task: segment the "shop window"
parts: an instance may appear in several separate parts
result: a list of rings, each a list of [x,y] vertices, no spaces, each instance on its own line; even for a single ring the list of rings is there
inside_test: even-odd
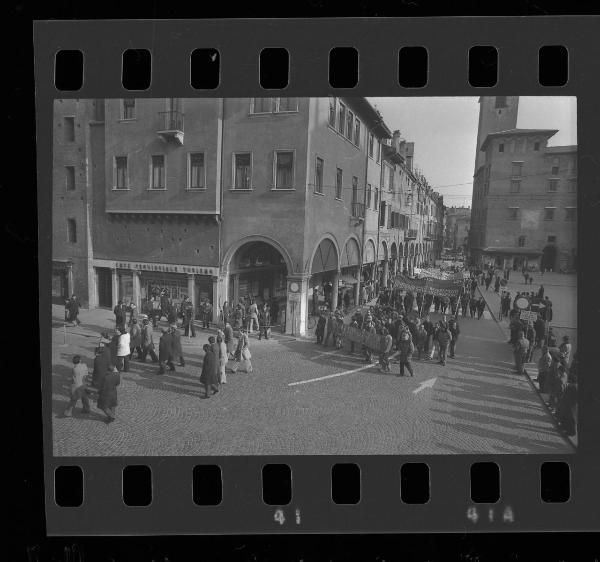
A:
[[[244,190],[248,190],[252,188],[251,182],[252,172],[252,162],[251,153],[236,153],[234,156],[234,189]]]
[[[67,219],[67,238],[69,243],[77,243],[77,234],[76,223],[75,219],[71,218]]]
[[[316,157],[315,176],[315,192],[323,195],[323,177],[324,163],[323,159]]]
[[[294,151],[275,151],[275,189],[294,189]]]
[[[73,166],[66,166],[65,168],[66,180],[66,189],[67,191],[71,191],[75,190],[75,167]]]
[[[203,189],[206,187],[205,178],[205,172],[204,153],[198,152],[200,153],[190,153],[188,163],[188,189]]]
[[[64,133],[64,138],[65,142],[75,142],[75,121],[74,117],[64,117],[63,121]]]
[[[165,176],[165,155],[151,155],[151,176],[150,189],[155,189],[162,190],[166,189]]]

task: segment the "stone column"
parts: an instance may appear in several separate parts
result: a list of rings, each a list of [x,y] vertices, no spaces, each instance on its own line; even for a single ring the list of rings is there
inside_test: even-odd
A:
[[[117,305],[119,298],[118,294],[119,290],[118,275],[116,267],[111,269],[112,287],[112,309]]]
[[[74,280],[73,269],[73,265],[74,264],[70,263],[67,266],[67,281],[68,297],[70,300],[71,296],[75,293]]]
[[[133,295],[132,294],[133,301],[137,307],[138,311],[141,311],[141,292],[140,275],[141,275],[139,271],[134,271],[132,277],[133,281],[132,285],[133,285],[132,289]]]
[[[360,302],[360,293],[362,284],[362,280],[360,274],[358,274],[357,277],[357,282],[355,286],[355,293],[354,298],[355,306],[358,306]]]
[[[230,302],[229,304],[237,305],[238,301],[240,297],[239,292],[239,274],[234,274],[233,277],[233,295],[230,295]]]
[[[218,276],[212,276],[212,302],[213,306],[212,311],[212,322],[216,324],[219,320],[220,307],[222,303],[220,303],[219,282]]]
[[[385,260],[383,266],[383,276],[384,280],[383,284],[383,288],[387,288],[388,287],[389,269],[389,260]]]
[[[331,305],[332,312],[336,310],[338,303],[338,298],[339,284],[341,272],[342,271],[338,270],[334,274],[332,283],[333,287]]]
[[[309,284],[310,274],[301,274],[297,275],[290,275],[286,277],[287,289],[286,316],[285,321],[285,333],[296,335],[304,335],[307,330],[307,322],[309,306],[309,292],[308,288]],[[298,287],[298,291],[295,292],[291,291],[291,287],[294,282]]]
[[[195,288],[195,275],[193,274],[189,274],[188,272],[187,277],[187,295],[192,302],[195,307],[197,305],[196,301]]]

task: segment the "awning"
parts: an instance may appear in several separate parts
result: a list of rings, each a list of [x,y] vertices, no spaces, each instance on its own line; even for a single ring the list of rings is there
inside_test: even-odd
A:
[[[483,253],[488,254],[502,254],[506,255],[529,256],[541,256],[543,252],[533,248],[519,247],[487,247],[482,250]]]

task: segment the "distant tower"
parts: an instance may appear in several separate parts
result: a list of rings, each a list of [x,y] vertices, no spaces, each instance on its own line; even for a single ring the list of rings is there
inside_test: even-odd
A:
[[[480,108],[477,141],[475,167],[474,173],[484,163],[485,157],[480,148],[488,134],[506,130],[515,129],[517,125],[517,120],[519,96],[483,96],[479,98]]]

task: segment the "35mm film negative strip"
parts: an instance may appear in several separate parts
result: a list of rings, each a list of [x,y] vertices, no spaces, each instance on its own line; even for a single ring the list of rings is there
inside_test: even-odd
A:
[[[48,535],[141,534],[589,530],[598,528],[598,379],[595,375],[594,278],[580,274],[596,259],[593,245],[598,184],[598,19],[577,17],[499,18],[37,22],[35,27],[40,273],[40,315],[47,529]]]

